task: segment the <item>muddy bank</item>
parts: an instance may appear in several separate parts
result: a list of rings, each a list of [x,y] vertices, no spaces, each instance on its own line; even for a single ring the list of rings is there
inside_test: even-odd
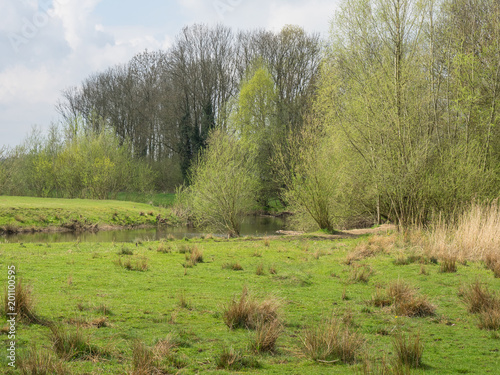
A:
[[[159,226],[166,226],[166,223],[152,224],[123,225],[109,224],[89,223],[81,222],[77,220],[73,220],[72,222],[66,223],[56,226],[49,226],[43,227],[33,226],[23,227],[12,225],[6,225],[0,228],[0,235],[9,235],[35,233],[80,233],[85,232],[96,233],[100,231],[126,230],[155,228]]]

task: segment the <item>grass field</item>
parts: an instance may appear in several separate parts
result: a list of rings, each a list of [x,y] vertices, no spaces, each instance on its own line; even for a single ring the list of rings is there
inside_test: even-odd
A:
[[[150,204],[157,207],[169,207],[173,205],[175,201],[176,195],[169,193],[153,193],[149,194],[145,193],[133,193],[121,192],[123,193],[118,193],[111,199],[122,201],[126,201]]]
[[[151,225],[157,224],[157,215],[170,220],[174,220],[170,215],[168,210],[142,203],[106,200],[107,201],[95,200],[64,199],[21,197],[0,196],[0,231],[13,231],[46,228],[50,227],[55,228],[78,226],[85,228],[96,224],[101,225],[124,226]]]
[[[456,263],[452,260],[430,257],[422,249],[403,243],[394,233],[353,239],[327,240],[313,237],[225,240],[211,238],[160,242],[91,244],[85,243],[45,244],[2,244],[0,248],[0,285],[7,285],[7,267],[15,264],[18,278],[32,288],[32,296],[36,303],[35,313],[42,324],[17,323],[17,360],[29,374],[30,365],[40,368],[42,362],[55,374],[194,374],[198,373],[319,374],[383,373],[446,374],[497,374],[500,367],[500,330],[478,328],[481,315],[469,313],[465,301],[469,285],[479,280],[492,291],[500,290],[500,280],[481,262]],[[418,336],[423,353],[418,368],[368,372],[362,365],[380,366],[383,361],[392,367],[396,352],[393,341],[404,338],[406,334]],[[230,303],[234,298],[236,307],[251,306],[263,315],[244,328],[230,329],[227,323],[231,316]],[[61,337],[69,337],[68,332],[78,333],[83,344],[68,354],[61,351]],[[325,343],[337,343],[353,353],[353,362],[333,353],[325,353]],[[416,290],[400,298],[390,291],[405,282]],[[8,370],[6,355],[0,357],[0,372],[18,374],[21,370]],[[39,363],[28,359],[27,351],[34,344]],[[5,327],[0,337],[3,353],[8,341]],[[250,297],[246,302],[240,299],[245,286]],[[49,328],[49,322],[60,324],[59,330]],[[270,324],[262,316],[272,316],[275,325]],[[333,318],[339,324],[322,325]],[[332,332],[334,337],[321,341]]]

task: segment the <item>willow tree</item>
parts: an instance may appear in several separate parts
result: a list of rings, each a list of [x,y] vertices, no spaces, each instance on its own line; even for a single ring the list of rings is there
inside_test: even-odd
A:
[[[373,211],[405,226],[412,223],[426,223],[434,210],[442,210],[448,214],[471,201],[474,196],[485,198],[495,196],[495,164],[492,151],[493,144],[498,144],[496,134],[499,72],[497,43],[494,36],[498,34],[498,18],[487,14],[498,14],[493,1],[479,2],[471,0],[346,0],[332,25],[329,53],[322,66],[320,90],[316,104],[317,118],[332,128],[337,141],[356,155],[348,171],[357,176],[363,174],[368,182],[364,199]],[[468,12],[459,11],[464,5]]]
[[[285,131],[278,121],[278,99],[276,89],[271,74],[261,62],[257,61],[252,69],[248,70],[247,77],[243,81],[239,92],[233,103],[228,126],[240,140],[241,147],[252,156],[260,182],[259,201],[265,207],[270,199],[275,198],[277,194],[277,188],[273,179],[270,162],[273,156],[275,144],[280,142],[284,137]]]
[[[258,187],[258,183],[250,154],[242,146],[237,138],[219,129],[212,132],[208,139],[207,148],[200,152],[199,159],[193,166],[191,170],[191,185],[188,190],[188,201],[197,225],[219,233],[226,233],[231,236],[239,236],[242,222],[244,215],[254,208]]]

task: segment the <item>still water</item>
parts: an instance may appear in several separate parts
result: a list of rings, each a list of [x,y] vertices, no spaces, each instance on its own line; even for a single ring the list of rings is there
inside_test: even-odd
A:
[[[190,238],[203,236],[208,233],[195,228],[187,227],[166,227],[139,229],[116,230],[110,231],[100,231],[96,233],[85,232],[81,233],[39,233],[19,234],[7,236],[0,236],[0,242],[19,242],[23,243],[42,242],[71,242],[75,241],[86,242],[123,242],[144,241],[149,240],[153,241],[163,239],[170,235],[180,239],[186,237]],[[247,216],[241,226],[241,236],[264,236],[272,234],[279,230],[283,229],[285,225],[284,219],[280,218],[264,216]]]

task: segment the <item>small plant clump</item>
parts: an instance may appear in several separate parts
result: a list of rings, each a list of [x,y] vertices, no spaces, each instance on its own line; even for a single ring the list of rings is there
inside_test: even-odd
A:
[[[443,273],[453,273],[457,272],[457,265],[456,267],[457,257],[455,256],[449,255],[442,258],[440,264],[440,272]]]
[[[352,267],[350,278],[351,282],[355,282],[366,283],[368,282],[370,277],[373,273],[373,269],[368,265],[364,264],[354,264]]]
[[[283,331],[283,327],[281,322],[278,317],[273,318],[267,321],[265,316],[263,319],[258,322],[255,328],[255,337],[252,343],[252,348],[257,352],[261,353],[265,352],[274,353],[276,352],[276,344],[279,337]]]
[[[90,360],[94,358],[105,357],[109,357],[109,352],[90,343],[90,339],[82,333],[81,329],[77,327],[76,331],[70,331],[62,326],[53,325],[50,327],[51,333],[50,335],[54,350],[61,358],[67,361],[78,359]]]
[[[16,313],[16,319],[28,324],[46,324],[35,312],[35,301],[32,292],[32,286],[23,284],[23,279],[18,279],[16,283],[14,293],[11,289],[5,288],[3,309],[4,313]]]
[[[428,301],[426,296],[418,294],[416,290],[410,285],[403,281],[399,280],[392,283],[387,287],[385,295],[378,287],[376,294],[372,296],[371,303],[375,306],[380,307],[392,305],[396,315],[412,317],[424,317],[434,315],[436,307]]]
[[[417,368],[421,366],[424,347],[419,334],[411,336],[411,335],[406,336],[400,333],[398,333],[393,340],[393,345],[395,352],[397,367],[404,367]]]
[[[137,271],[144,272],[148,270],[149,269],[148,260],[146,257],[136,257],[133,262],[130,258],[129,258],[123,261],[120,257],[115,263],[121,267],[126,269],[130,271]]]
[[[355,362],[363,347],[365,342],[364,338],[348,327],[342,327],[338,319],[332,319],[320,325],[315,327],[311,327],[305,330],[302,340],[304,354],[314,361],[330,363],[341,362],[351,364]]]
[[[236,262],[232,263],[225,263],[222,265],[222,269],[229,269],[235,271],[242,271],[243,269],[243,268],[239,262]]]
[[[466,305],[469,313],[478,314],[479,324],[479,328],[494,331],[500,329],[500,298],[497,293],[490,291],[487,287],[482,285],[478,280],[472,284],[466,287],[462,287],[459,294],[462,300]]]
[[[20,356],[16,364],[19,370],[22,375],[68,375],[70,373],[64,362],[59,359],[52,353],[44,349],[38,349],[33,344],[25,355]]]
[[[166,242],[161,241],[158,246],[157,248],[157,252],[165,254],[167,253],[171,253],[172,251],[172,249],[170,245],[165,243]]]
[[[248,288],[244,287],[240,298],[238,299],[233,298],[231,302],[228,305],[224,306],[223,315],[223,319],[226,325],[231,329],[243,328],[252,329],[256,329],[259,324],[261,325],[275,320],[279,320],[280,315],[279,313],[280,305],[279,301],[274,298],[270,297],[259,303],[254,299],[249,296]]]
[[[247,368],[252,368],[254,369],[261,368],[261,364],[255,359],[251,357],[245,356],[240,352],[231,347],[230,348],[224,347],[220,355],[217,357],[215,361],[218,369],[223,369],[236,371],[241,370]]]

